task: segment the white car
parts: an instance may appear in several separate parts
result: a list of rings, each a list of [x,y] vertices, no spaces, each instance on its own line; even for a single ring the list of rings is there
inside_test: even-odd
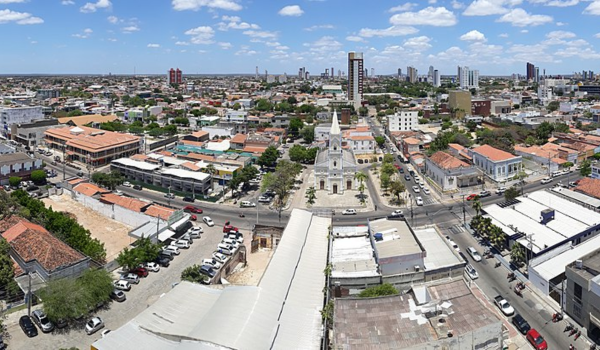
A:
[[[423,188],[423,193],[427,195],[431,194],[430,193],[430,190],[427,188]]]
[[[494,192],[499,195],[500,195],[504,193],[506,191],[506,187],[500,187]]]
[[[148,262],[142,266],[145,268],[149,271],[155,272],[159,272],[160,271],[160,267],[157,263],[153,262]]]
[[[422,197],[418,196],[415,199],[417,207],[418,206],[423,206],[424,204]]]
[[[95,317],[88,321],[85,327],[85,330],[88,335],[90,335],[94,333],[104,327],[104,323],[100,317]]]
[[[189,249],[190,247],[190,245],[188,241],[186,240],[180,239],[176,241],[171,243],[173,245],[176,247],[185,249]]]
[[[122,186],[126,187],[130,187],[132,186],[130,182],[126,181],[124,182],[123,182]]]
[[[466,264],[465,270],[466,274],[473,280],[477,279],[478,278],[478,274],[476,270],[469,264],[467,266]]]
[[[420,193],[420,188],[416,185],[414,186],[412,186],[412,188],[413,192],[418,193]]]
[[[105,330],[101,332],[101,337],[104,338],[112,331],[108,329]]]
[[[163,247],[163,251],[169,252],[173,254],[178,255],[180,254],[179,248],[176,246],[170,245],[164,248]]]
[[[207,226],[212,227],[215,225],[212,219],[208,216],[204,216],[202,220],[203,220],[203,221]]]
[[[117,189],[117,191],[116,189],[113,193],[117,195],[123,195],[123,192]]]
[[[420,181],[419,183],[419,187],[422,189],[424,189],[425,185],[423,181]]]
[[[228,260],[228,256],[227,256],[223,254],[218,252],[214,252],[213,254],[213,258],[218,262],[222,264],[223,264]]]
[[[235,234],[230,234],[228,237],[228,238],[241,244],[243,243],[244,239],[242,234],[237,235]]]
[[[342,211],[342,215],[356,215],[357,213],[358,212],[354,209],[346,209]]]
[[[126,273],[121,275],[121,280],[124,280],[130,282],[128,283],[139,284],[140,279],[138,275],[133,273]]]
[[[547,177],[541,180],[542,185],[543,184],[547,184],[551,182],[552,182],[552,178],[548,177]]]
[[[202,228],[198,226],[199,227],[193,227],[188,230],[187,233],[189,233],[192,238],[200,238],[200,234],[203,233],[203,229]]]
[[[399,217],[403,216],[403,211],[399,209],[398,210],[394,210],[391,214],[390,216],[395,217]]]
[[[204,265],[208,265],[214,268],[214,269],[218,269],[223,265],[219,262],[213,257],[214,258],[208,259],[203,259],[202,264]]]
[[[115,288],[120,290],[129,291],[131,288],[131,286],[129,282],[124,280],[116,280],[118,281],[114,281],[113,284]]]
[[[467,251],[471,256],[475,262],[480,262],[482,261],[482,257],[481,256],[474,247],[469,247],[468,246]]]

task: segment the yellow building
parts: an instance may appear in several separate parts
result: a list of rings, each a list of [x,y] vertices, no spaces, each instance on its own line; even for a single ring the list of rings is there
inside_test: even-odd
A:
[[[471,115],[471,95],[470,91],[454,90],[449,91],[449,107],[453,116],[457,118],[463,118],[467,115]]]

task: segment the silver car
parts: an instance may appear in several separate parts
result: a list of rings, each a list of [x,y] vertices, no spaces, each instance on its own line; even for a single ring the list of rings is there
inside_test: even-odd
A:
[[[100,317],[95,317],[88,321],[85,327],[85,330],[88,335],[90,335],[94,333],[104,327],[104,323]]]
[[[35,323],[39,326],[42,331],[42,332],[46,333],[51,332],[54,328],[55,327],[53,323],[49,320],[42,310],[36,310],[32,312],[32,317]]]

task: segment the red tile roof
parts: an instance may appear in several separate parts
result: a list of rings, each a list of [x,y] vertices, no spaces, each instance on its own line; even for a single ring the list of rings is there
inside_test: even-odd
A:
[[[181,140],[179,142],[185,145],[195,146],[202,147],[204,144],[204,142],[197,141]]]
[[[142,212],[142,209],[148,207],[152,203],[145,202],[134,198],[121,196],[111,193],[102,195],[100,201],[111,204],[119,205],[119,206],[138,212]]]
[[[26,220],[16,215],[11,215],[7,217],[6,217],[1,221],[0,222],[0,233],[2,233],[9,229],[11,227],[18,223],[19,221],[24,220]]]
[[[455,169],[461,167],[468,167],[470,165],[449,154],[442,151],[438,151],[432,155],[429,159],[435,164],[439,167],[443,169]]]
[[[73,190],[82,194],[90,197],[98,193],[110,193],[110,191],[102,188],[90,183],[81,183],[72,188],[74,189]]]
[[[188,161],[189,162],[182,163],[180,166],[193,171],[200,171],[198,170],[202,169],[193,163]]]
[[[165,220],[169,218],[175,211],[175,210],[162,206],[154,204],[150,206],[149,206],[144,213],[147,215],[154,217],[159,217],[160,215],[160,218]]]
[[[265,151],[267,147],[249,146],[247,146],[243,148],[244,153],[245,152],[256,153],[261,153],[261,154]]]
[[[505,151],[497,149],[491,146],[487,145],[483,145],[473,149],[473,153],[477,153],[493,161],[501,161],[516,158],[517,156]]]
[[[246,134],[236,134],[231,140],[230,142],[233,143],[239,143],[243,144],[246,140],[247,136]]]
[[[587,177],[580,179],[576,186],[574,190],[596,198],[600,199],[600,179],[595,179]]]
[[[26,262],[37,260],[46,271],[51,272],[63,266],[68,266],[85,259],[85,256],[73,249],[53,235],[41,226],[31,223],[24,219],[2,234],[2,235],[9,243],[14,251]]]
[[[200,131],[193,132],[191,135],[197,138],[200,138],[209,134],[207,131],[199,130]]]
[[[130,157],[133,160],[144,161],[149,158],[147,155],[141,154],[136,154]]]

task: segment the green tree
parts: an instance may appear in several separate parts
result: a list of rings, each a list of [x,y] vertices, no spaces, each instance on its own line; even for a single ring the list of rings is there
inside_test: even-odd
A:
[[[591,163],[589,160],[585,160],[581,163],[580,168],[580,172],[581,176],[586,177],[591,175]]]
[[[67,113],[67,116],[70,117],[80,116],[84,114],[83,113],[81,110],[77,109],[72,111],[71,111]]]
[[[390,185],[390,176],[386,173],[382,173],[380,177],[380,181],[381,189],[385,192],[383,193],[387,193],[387,191]]]
[[[294,136],[298,136],[300,130],[303,128],[304,124],[302,120],[298,118],[292,118],[289,123],[288,130],[289,134],[293,135]]]
[[[505,234],[501,228],[497,226],[492,224],[488,233],[488,236],[491,244],[495,246],[500,249],[503,249],[505,245],[506,241],[506,236]]]
[[[10,245],[5,239],[0,236],[0,292],[5,292],[5,294],[1,293],[7,301],[8,300],[19,292],[19,288],[14,279],[14,265],[12,260],[9,254],[10,249]],[[0,335],[2,332],[2,328],[0,328]]]
[[[278,211],[279,219],[281,219],[281,213],[286,203],[289,192],[294,184],[296,176],[302,171],[302,165],[285,160],[281,160],[277,165],[275,172],[266,174],[263,178],[262,189],[263,191],[270,190],[274,192],[276,196],[274,204],[275,209]]]
[[[239,186],[242,182],[240,177],[239,176],[235,176],[229,181],[228,186],[228,187],[232,192],[232,197],[235,197],[235,195]]]
[[[17,176],[12,176],[10,177],[9,178],[9,185],[15,187],[19,186],[19,185],[22,180],[22,178]]]
[[[214,190],[214,175],[218,173],[217,169],[216,168],[213,164],[208,164],[206,167],[201,170],[201,171],[211,175],[211,190],[215,191]]]
[[[479,199],[477,198],[473,201],[472,206],[472,208],[476,211],[476,215],[479,216],[481,212],[482,205]]]
[[[269,146],[257,160],[257,164],[262,167],[270,167],[274,166],[279,156],[278,149],[273,146]]]
[[[232,109],[236,111],[240,109],[241,107],[241,105],[240,104],[236,102],[232,107]]]
[[[557,123],[555,124],[554,125],[554,131],[564,133],[569,133],[570,131],[570,126],[564,123]]]
[[[84,291],[84,295],[88,308],[93,307],[102,303],[107,302],[110,298],[110,292],[114,289],[112,277],[109,272],[102,268],[97,269],[90,269],[84,272],[76,281],[82,291]]]
[[[519,189],[515,186],[511,186],[511,187],[507,189],[504,193],[504,197],[506,201],[510,201],[515,199],[516,198],[520,195],[520,193]]]
[[[403,182],[399,180],[395,180],[390,183],[390,190],[392,194],[393,195],[397,197],[398,202],[400,202],[401,201],[400,196],[406,189],[406,188]]]
[[[394,161],[395,160],[394,155],[390,154],[385,154],[383,157],[383,164],[388,164],[392,165]]]
[[[385,175],[389,178],[390,177],[394,174],[395,174],[397,170],[396,169],[391,163],[383,163],[380,169],[380,172],[382,176]]]
[[[549,137],[550,135],[554,130],[554,125],[548,122],[542,122],[536,129],[535,131],[537,139],[541,140],[541,142],[545,143]]]
[[[527,146],[531,146],[536,144],[537,143],[537,139],[532,135],[530,135],[525,139],[525,143]]]
[[[560,105],[560,102],[558,101],[552,101],[547,104],[547,109],[549,112],[553,112],[559,109]]]
[[[140,135],[144,133],[144,129],[142,126],[132,125],[128,128],[129,133],[137,135]]]
[[[31,179],[34,183],[38,184],[42,184],[45,182],[46,178],[46,174],[44,170],[33,170],[31,174]]]
[[[520,243],[515,242],[511,248],[511,262],[518,266],[520,266],[524,263],[525,259],[525,251],[523,247]]]
[[[382,147],[385,143],[386,140],[385,137],[381,136],[376,136],[375,139],[376,142],[379,147]]]
[[[568,161],[561,164],[561,166],[562,168],[567,169],[571,168],[574,164],[571,162]]]
[[[181,279],[185,281],[188,281],[194,283],[206,283],[210,278],[200,272],[201,265],[193,265],[184,269],[181,274]]]
[[[380,285],[367,288],[362,291],[358,296],[362,298],[366,298],[386,296],[399,294],[398,290],[392,285],[388,283],[385,283]]]
[[[239,175],[240,179],[240,183],[242,183],[244,188],[248,186],[250,181],[256,177],[259,173],[259,170],[255,167],[251,165],[248,165],[243,168],[242,169]]]
[[[292,105],[294,105],[298,102],[295,96],[291,96],[287,98],[287,102]]]
[[[301,134],[302,138],[303,138],[305,143],[309,143],[309,144],[313,142],[315,138],[314,133],[315,127],[313,126],[306,126],[302,129]]]
[[[367,179],[367,174],[364,173],[359,171],[355,173],[354,178],[355,180],[359,181],[359,184],[358,189],[360,193],[360,200],[364,205],[365,199],[364,192],[365,188],[365,184],[364,183]]]
[[[311,206],[315,203],[316,195],[316,191],[314,187],[315,186],[312,186],[308,188],[306,192],[307,204]]]
[[[291,161],[296,162],[300,162],[300,163],[304,162],[307,157],[307,151],[305,147],[298,145],[293,145],[289,150],[288,154]]]
[[[368,108],[363,106],[361,107],[359,107],[358,112],[359,115],[364,117],[368,115]]]

